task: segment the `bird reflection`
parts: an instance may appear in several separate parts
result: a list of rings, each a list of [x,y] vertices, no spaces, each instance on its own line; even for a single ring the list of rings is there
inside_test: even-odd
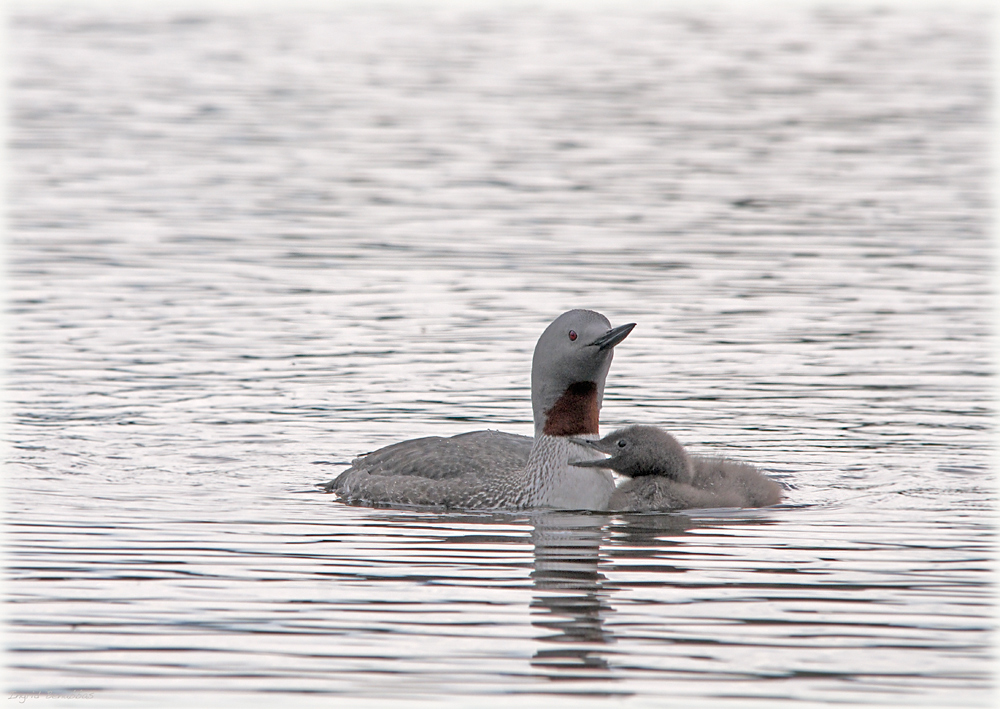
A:
[[[534,553],[533,579],[535,591],[531,605],[532,625],[550,632],[537,639],[542,646],[535,652],[531,664],[551,680],[617,679],[607,659],[616,637],[605,626],[605,620],[613,611],[609,598],[614,589],[600,570],[603,543],[608,550],[610,537],[615,536],[612,554],[627,556],[629,547],[643,549],[639,554],[648,555],[648,547],[662,548],[665,539],[695,526],[691,519],[682,514],[658,515],[637,514],[612,517],[596,514],[550,512],[532,516]]]
[[[608,518],[602,515],[563,513],[538,514],[533,520],[534,567],[531,576],[534,582],[535,592],[531,605],[532,625],[552,632],[537,639],[544,645],[533,655],[532,666],[541,670],[551,679],[610,679],[607,657],[607,645],[614,642],[614,636],[604,628],[604,618],[612,610],[607,601],[607,592],[602,587],[606,577],[599,571],[600,548],[605,536]]]
[[[625,513],[617,515],[615,525],[608,531],[614,537],[615,543],[611,550],[611,557],[629,556],[634,555],[645,557],[649,556],[649,547],[659,551],[677,545],[677,540],[682,533],[696,526],[695,522],[685,514],[674,512],[669,514]],[[635,551],[631,554],[628,550]]]
[[[505,543],[524,537],[511,536],[510,529],[493,534],[496,525],[530,523],[533,548],[531,576],[533,588],[530,610],[532,626],[542,631],[535,640],[537,646],[530,664],[540,675],[552,681],[601,681],[601,689],[588,689],[587,695],[618,696],[629,693],[610,689],[606,682],[623,678],[609,661],[616,638],[605,622],[614,611],[610,597],[620,589],[602,573],[602,563],[613,565],[616,559],[653,560],[656,573],[684,573],[662,559],[664,550],[677,544],[687,530],[702,524],[681,513],[600,514],[551,511],[523,514],[513,517],[503,513],[448,513],[430,516],[416,512],[387,511],[373,514],[368,518],[396,531],[407,530],[430,536],[432,545],[441,530],[471,529],[468,535],[445,535],[439,538],[452,544]],[[413,558],[406,570],[412,574]],[[476,530],[481,524],[485,534]]]

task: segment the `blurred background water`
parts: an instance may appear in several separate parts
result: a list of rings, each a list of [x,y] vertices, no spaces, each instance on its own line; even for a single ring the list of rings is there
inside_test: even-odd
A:
[[[95,706],[366,706],[370,704],[714,706],[990,706],[993,698],[994,427],[989,166],[990,14],[976,7],[645,4],[632,6],[354,5],[266,12],[201,9],[57,10],[18,5],[7,31],[9,80],[6,497],[7,692],[93,697]],[[462,514],[349,507],[315,490],[358,454],[403,438],[491,427],[530,435],[529,365],[534,341],[554,315],[576,306],[639,325],[616,354],[602,415],[603,429],[637,421],[665,426],[696,453],[719,453],[761,465],[787,488],[787,503],[773,509],[642,515]]]

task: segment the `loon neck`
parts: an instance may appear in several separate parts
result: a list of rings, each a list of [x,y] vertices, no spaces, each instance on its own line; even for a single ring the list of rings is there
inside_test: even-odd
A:
[[[599,405],[598,388],[595,382],[589,381],[571,383],[563,393],[545,413],[544,423],[541,431],[543,435],[559,437],[593,435],[599,435]]]
[[[532,395],[536,413],[534,442],[526,466],[517,477],[517,485],[523,492],[523,501],[526,507],[601,510],[606,509],[615,487],[611,473],[604,469],[570,466],[570,460],[603,458],[603,454],[589,450],[572,441],[572,437],[599,438],[600,388],[594,381],[580,381],[570,384],[548,409]],[[539,409],[544,413],[538,417]]]

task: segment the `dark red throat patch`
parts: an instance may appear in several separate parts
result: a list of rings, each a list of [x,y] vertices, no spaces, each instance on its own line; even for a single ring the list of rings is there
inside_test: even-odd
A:
[[[572,383],[547,412],[543,433],[552,436],[573,436],[599,433],[599,411],[597,397],[597,387],[594,382],[587,381]]]

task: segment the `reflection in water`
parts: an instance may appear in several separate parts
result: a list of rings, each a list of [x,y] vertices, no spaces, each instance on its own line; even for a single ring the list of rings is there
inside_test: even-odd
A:
[[[685,514],[677,512],[670,513],[647,513],[621,514],[616,516],[616,524],[610,527],[609,534],[614,539],[615,544],[611,551],[614,557],[629,556],[630,547],[636,547],[635,554],[647,557],[649,552],[643,550],[649,547],[663,548],[671,544],[669,536],[681,533],[695,526],[694,521]]]
[[[614,641],[614,636],[604,628],[605,617],[613,610],[607,602],[608,591],[604,587],[605,578],[599,569],[602,543],[605,539],[608,518],[602,514],[555,513],[537,514],[533,518],[534,568],[531,574],[535,591],[531,605],[533,619],[531,625],[554,632],[539,638],[540,643],[553,646],[540,648],[535,654],[531,664],[551,679],[604,679],[615,678],[609,672],[606,646]]]

